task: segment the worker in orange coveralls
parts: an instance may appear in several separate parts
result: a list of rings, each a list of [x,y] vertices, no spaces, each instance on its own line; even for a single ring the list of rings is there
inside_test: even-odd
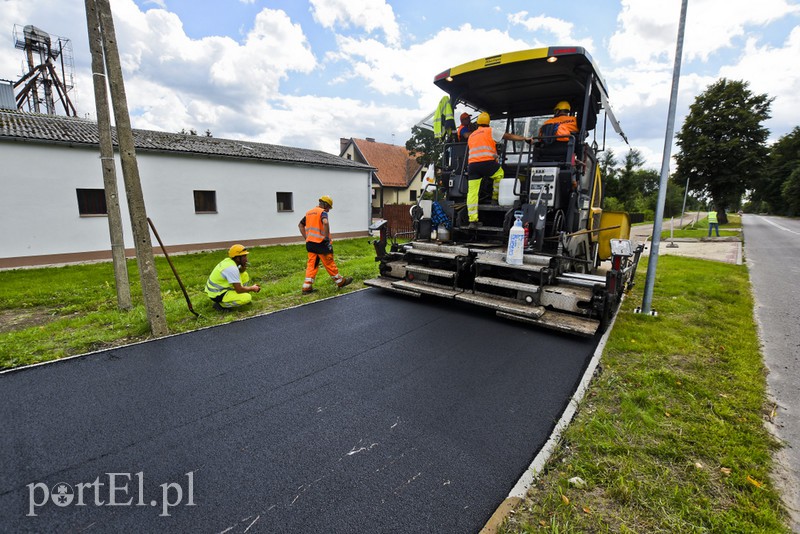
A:
[[[301,234],[305,240],[308,256],[305,279],[302,288],[302,294],[311,294],[314,290],[313,286],[318,271],[320,260],[338,288],[342,288],[352,283],[353,277],[342,277],[335,262],[331,240],[328,212],[333,206],[333,201],[330,196],[325,195],[320,197],[318,206],[309,210],[300,222],[298,226]]]

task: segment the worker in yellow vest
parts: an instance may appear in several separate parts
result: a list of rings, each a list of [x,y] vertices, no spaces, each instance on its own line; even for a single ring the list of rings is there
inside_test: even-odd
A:
[[[260,292],[261,287],[257,284],[249,286],[244,285],[251,279],[246,271],[248,263],[247,256],[249,252],[242,244],[235,244],[230,247],[227,258],[223,260],[213,269],[206,283],[205,292],[212,301],[215,309],[221,311],[230,311],[230,309],[250,303],[252,299],[251,292]]]
[[[314,290],[313,285],[321,262],[326,270],[333,280],[337,287],[342,288],[352,283],[353,277],[342,277],[334,260],[328,216],[328,212],[333,206],[333,199],[326,194],[319,198],[319,205],[309,210],[300,222],[298,226],[301,234],[305,240],[308,256],[305,280],[302,289],[302,294],[311,294]]]
[[[712,207],[712,210],[708,212],[708,237],[711,237],[712,227],[716,233],[716,237],[720,237],[719,230],[718,217],[717,212]]]
[[[503,167],[498,161],[498,156],[490,122],[490,115],[486,112],[481,112],[476,121],[477,129],[468,136],[468,180],[467,207],[469,222],[469,228],[477,228],[482,225],[478,220],[478,211],[480,186],[482,178],[490,178],[493,182],[492,203],[498,203],[500,182],[504,177]],[[502,139],[507,140],[531,142],[532,139],[507,132],[503,134]]]

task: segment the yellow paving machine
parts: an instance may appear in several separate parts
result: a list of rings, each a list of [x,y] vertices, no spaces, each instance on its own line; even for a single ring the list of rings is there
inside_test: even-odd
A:
[[[470,224],[467,205],[469,144],[454,135],[455,124],[444,116],[440,125],[445,142],[434,181],[411,210],[415,229],[412,240],[401,243],[383,220],[371,228],[381,233],[375,244],[380,275],[365,284],[410,296],[430,295],[494,309],[502,317],[573,334],[590,336],[605,327],[615,312],[624,293],[631,288],[643,245],[631,242],[629,217],[626,213],[603,211],[603,185],[597,153],[604,151],[607,126],[625,138],[609,106],[606,87],[590,55],[581,47],[549,47],[502,54],[472,61],[444,71],[434,78],[434,83],[446,93],[442,109],[466,110],[472,118],[488,112],[503,178],[483,179],[478,204],[479,223]],[[566,101],[579,130],[567,136],[557,136],[544,124]],[[521,245],[522,253],[512,256],[510,240]],[[502,139],[504,132],[523,137],[524,141]]]

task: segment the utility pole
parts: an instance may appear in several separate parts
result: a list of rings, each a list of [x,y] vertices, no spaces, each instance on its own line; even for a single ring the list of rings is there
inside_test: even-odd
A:
[[[110,87],[122,168],[140,277],[145,308],[151,332],[155,337],[168,334],[164,307],[160,291],[141,184],[123,79],[122,72],[111,9],[108,0],[95,0],[94,3],[99,17],[107,75]],[[87,5],[93,0],[86,0]]]
[[[118,193],[108,102],[107,87],[103,58],[102,39],[100,33],[98,16],[93,0],[86,0],[86,9],[87,23],[92,62],[93,81],[97,115],[101,165],[107,210],[118,307],[126,311],[132,309],[132,302],[126,262],[122,224]]]
[[[682,222],[684,215],[685,211],[689,185],[689,177],[687,177],[685,192],[681,216],[680,228],[682,228]]]
[[[669,166],[674,128],[675,117],[685,26],[687,6],[688,0],[682,0],[675,59],[674,63],[672,84],[661,169],[660,184],[649,259],[641,313],[651,315],[652,296],[659,253],[660,238],[669,172]]]

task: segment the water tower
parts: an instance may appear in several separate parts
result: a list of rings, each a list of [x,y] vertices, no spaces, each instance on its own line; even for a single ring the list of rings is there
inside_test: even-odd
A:
[[[76,116],[76,110],[69,97],[69,93],[73,88],[73,57],[71,41],[65,38],[50,35],[44,31],[32,25],[27,25],[21,28],[16,24],[13,31],[15,48],[25,51],[28,71],[15,84],[17,109],[39,113],[56,114],[56,107],[62,106],[67,116]]]

